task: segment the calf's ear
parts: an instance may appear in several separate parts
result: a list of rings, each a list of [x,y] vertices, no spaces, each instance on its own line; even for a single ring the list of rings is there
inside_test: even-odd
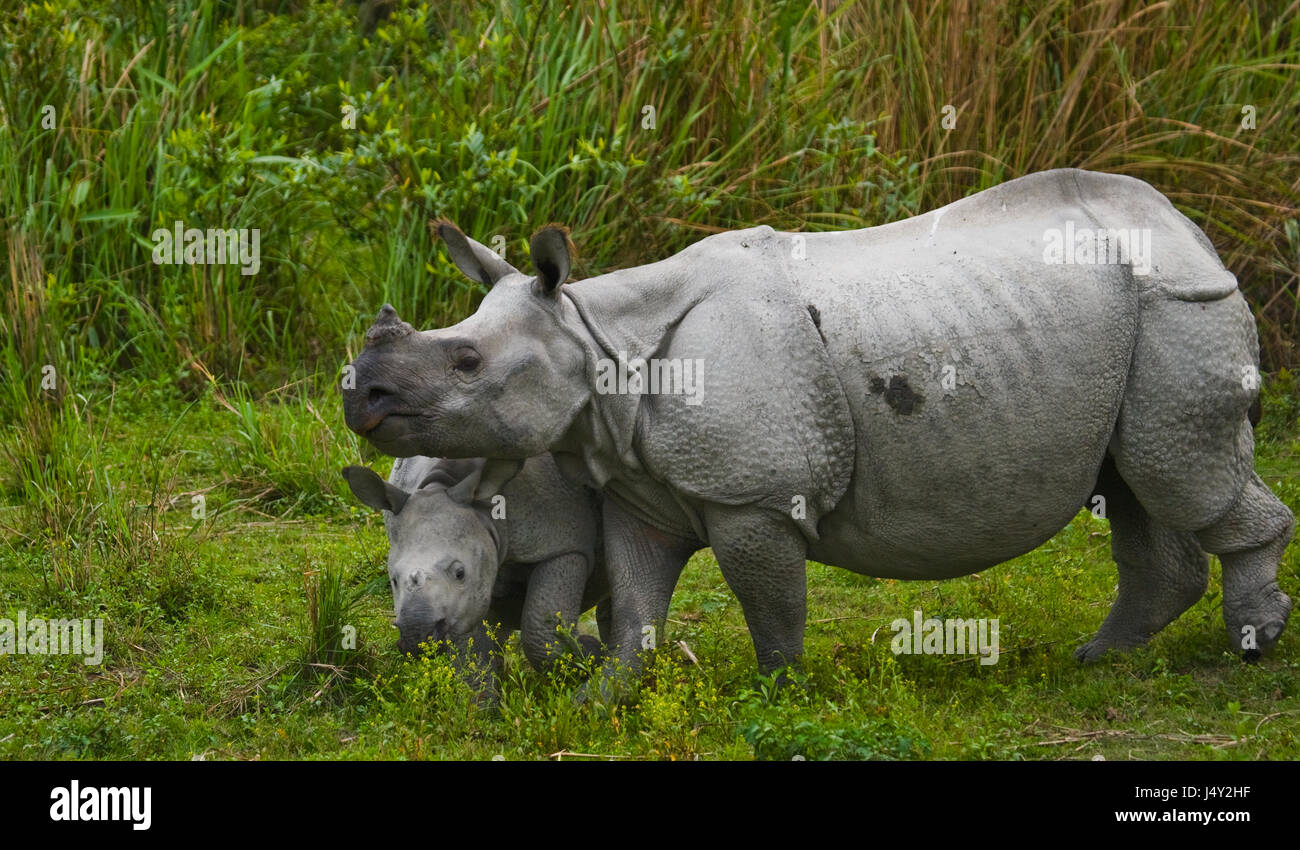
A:
[[[458,483],[446,491],[452,499],[464,504],[488,500],[499,493],[510,480],[517,474],[524,464],[524,460],[480,460],[477,467]]]
[[[490,287],[506,275],[518,273],[516,269],[498,256],[495,252],[478,242],[468,237],[448,220],[438,219],[433,226],[435,231],[445,244],[452,260],[459,270],[468,277]]]
[[[535,233],[530,242],[531,261],[538,273],[535,289],[538,295],[553,296],[558,292],[558,287],[566,281],[570,273],[572,245],[567,228],[557,224],[549,224]]]
[[[356,466],[347,466],[342,469],[342,474],[353,493],[362,503],[378,511],[389,511],[395,514],[400,512],[408,497],[406,492],[386,481],[368,467]]]

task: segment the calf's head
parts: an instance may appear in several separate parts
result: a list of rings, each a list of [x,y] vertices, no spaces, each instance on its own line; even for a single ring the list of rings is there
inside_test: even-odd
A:
[[[349,427],[385,453],[399,458],[412,456],[524,458],[543,453],[559,439],[588,399],[584,351],[562,321],[562,312],[575,309],[559,296],[570,269],[569,240],[563,228],[548,225],[533,236],[530,248],[536,276],[523,274],[446,221],[437,228],[459,270],[490,289],[476,312],[464,321],[444,329],[417,332],[386,304],[367,333],[364,351],[355,359],[352,388],[343,390],[345,421]]]
[[[399,637],[398,648],[404,652],[416,652],[421,642],[454,639],[472,632],[488,613],[498,569],[505,555],[505,540],[491,516],[491,500],[522,465],[519,461],[491,462],[475,459],[440,463],[415,489],[408,491],[384,480],[368,467],[348,466],[341,471],[353,492],[362,503],[383,512],[389,541],[388,573]]]

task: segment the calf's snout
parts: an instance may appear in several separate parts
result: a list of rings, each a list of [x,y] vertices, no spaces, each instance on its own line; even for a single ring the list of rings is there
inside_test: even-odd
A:
[[[436,642],[445,639],[448,635],[448,621],[444,618],[416,622],[399,620],[398,625],[400,635],[397,645],[399,651],[406,653],[414,653],[419,651],[420,644],[427,641]]]

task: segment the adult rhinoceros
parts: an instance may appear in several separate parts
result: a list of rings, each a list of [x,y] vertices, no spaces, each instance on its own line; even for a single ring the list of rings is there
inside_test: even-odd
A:
[[[491,288],[475,315],[449,328],[417,333],[385,305],[355,363],[356,389],[345,395],[346,424],[387,454],[521,458],[550,450],[569,471],[582,472],[606,491],[604,529],[613,608],[613,652],[633,668],[649,625],[663,621],[680,570],[694,548],[709,544],[744,611],[762,670],[800,655],[805,623],[805,558],[880,577],[932,579],[966,575],[1032,550],[1060,530],[1095,493],[1104,496],[1119,575],[1118,599],[1097,635],[1076,653],[1083,660],[1144,642],[1200,598],[1208,582],[1207,551],[1223,562],[1223,613],[1232,645],[1252,653],[1273,646],[1285,627],[1291,604],[1276,582],[1277,565],[1294,529],[1293,516],[1254,472],[1250,411],[1257,398],[1257,337],[1250,310],[1206,237],[1151,186],[1133,178],[1074,170],[1030,174],[910,220],[857,231],[795,234],[760,227],[714,235],[665,260],[566,285],[570,253],[563,229],[546,227],[531,240],[535,276],[523,274],[445,221],[438,229],[462,272]],[[608,381],[610,363],[644,361],[668,375],[694,365],[695,391]]]

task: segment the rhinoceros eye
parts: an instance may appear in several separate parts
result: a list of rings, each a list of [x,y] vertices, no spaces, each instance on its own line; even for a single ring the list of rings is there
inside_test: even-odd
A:
[[[453,362],[454,368],[462,372],[472,372],[478,369],[482,361],[481,355],[475,350],[469,347],[462,347],[457,349],[454,355]]]
[[[463,565],[458,562],[453,567],[452,572],[456,580],[463,580],[465,576],[465,569]]]

